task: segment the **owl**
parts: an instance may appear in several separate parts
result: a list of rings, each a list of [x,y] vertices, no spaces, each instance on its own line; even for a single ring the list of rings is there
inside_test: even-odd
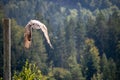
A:
[[[50,47],[53,48],[52,43],[51,45],[50,38],[49,37],[47,28],[44,24],[37,20],[30,20],[25,27],[24,38],[24,47],[28,49],[30,48],[32,41],[32,29],[40,29],[43,33],[46,40]]]

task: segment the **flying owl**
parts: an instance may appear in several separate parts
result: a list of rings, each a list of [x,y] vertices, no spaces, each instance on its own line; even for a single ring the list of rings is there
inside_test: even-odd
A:
[[[31,43],[32,39],[31,41],[32,37],[32,29],[41,29],[41,30],[43,33],[47,42],[52,49],[53,47],[51,43],[48,35],[48,31],[46,26],[44,24],[37,20],[30,20],[26,26],[25,25],[24,39],[24,47],[28,49],[29,47],[30,49]]]

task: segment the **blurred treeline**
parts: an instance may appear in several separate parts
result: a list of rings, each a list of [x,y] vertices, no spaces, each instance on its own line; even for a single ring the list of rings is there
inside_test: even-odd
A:
[[[22,71],[22,68],[26,61],[27,60],[31,63],[35,63],[38,67],[42,74],[43,75],[48,77],[47,80],[120,80],[120,0],[1,0],[0,3],[0,77],[4,76],[3,75],[3,33],[2,18],[7,17],[11,18],[12,22],[12,57],[12,77],[15,71],[18,73]],[[47,26],[49,33],[50,38],[52,43],[55,49],[51,49],[46,42],[42,33],[40,30],[33,30],[33,37],[32,41],[33,41],[31,48],[28,50],[24,49],[23,45],[24,29],[24,28],[27,23],[30,19],[35,19],[39,20],[45,24]]]

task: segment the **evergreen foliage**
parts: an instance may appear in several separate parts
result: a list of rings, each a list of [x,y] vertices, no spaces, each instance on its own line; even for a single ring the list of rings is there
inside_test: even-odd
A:
[[[11,42],[12,60],[12,76],[14,80],[71,80],[120,80],[120,23],[120,0],[34,0],[1,0],[0,3],[0,77],[3,77],[3,33],[2,18],[7,17],[11,18],[12,24],[11,36],[12,38]],[[47,27],[51,41],[55,49],[51,49],[46,43],[45,39],[40,30],[33,30],[32,44],[29,50],[25,49],[23,45],[24,32],[24,28],[27,23],[31,19],[37,19],[44,23]],[[27,58],[29,62],[25,62]],[[37,63],[36,64],[31,63]]]
[[[27,60],[24,66],[23,65],[22,71],[18,73],[16,71],[13,76],[13,80],[47,80],[47,77],[43,76],[41,73],[41,72],[35,64],[28,63],[28,62]]]

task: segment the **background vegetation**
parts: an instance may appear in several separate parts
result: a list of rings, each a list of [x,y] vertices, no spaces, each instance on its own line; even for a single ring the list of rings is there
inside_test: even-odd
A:
[[[37,80],[73,80],[120,80],[120,0],[1,0],[0,3],[0,77],[3,77],[3,33],[2,18],[7,17],[11,18],[12,22],[12,59],[12,78],[16,80],[22,79],[27,80],[32,80],[37,78]],[[28,50],[24,49],[23,44],[24,27],[30,19],[35,19],[39,20],[44,23],[47,27],[50,34],[49,35],[52,43],[55,49],[51,49],[47,44],[41,31],[37,30],[33,30],[33,42],[31,48]],[[26,74],[27,72],[32,74]],[[29,76],[29,79],[26,77]],[[39,75],[39,79],[38,78]]]

